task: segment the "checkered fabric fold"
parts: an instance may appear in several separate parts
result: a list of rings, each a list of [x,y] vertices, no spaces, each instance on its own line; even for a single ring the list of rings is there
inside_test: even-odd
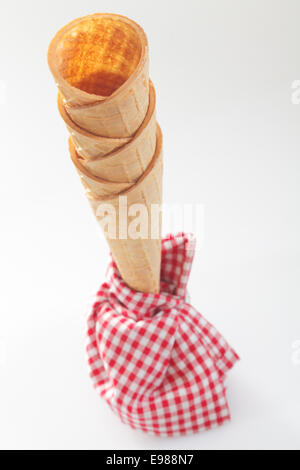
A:
[[[99,395],[106,400],[114,412],[118,414],[123,422],[136,429],[160,436],[172,436],[188,434],[220,425],[230,418],[224,382],[226,372],[232,368],[239,357],[212,325],[186,301],[186,290],[195,251],[195,241],[192,236],[181,233],[175,236],[169,236],[162,241],[161,293],[157,295],[141,293],[131,290],[123,281],[114,262],[109,265],[107,282],[102,284],[88,319],[88,360],[92,381]]]

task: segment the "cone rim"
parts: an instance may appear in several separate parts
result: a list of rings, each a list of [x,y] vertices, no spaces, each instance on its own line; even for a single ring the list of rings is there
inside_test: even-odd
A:
[[[110,152],[102,156],[97,156],[93,158],[89,158],[82,155],[79,156],[85,160],[96,161],[101,159],[102,160],[115,155],[120,152],[128,148],[131,144],[133,145],[147,127],[150,122],[152,117],[155,112],[156,106],[156,94],[154,86],[151,80],[149,80],[149,103],[146,115],[142,123],[132,137],[111,138],[94,134],[82,128],[75,123],[71,118],[68,113],[63,104],[63,99],[62,95],[60,91],[58,93],[57,100],[57,104],[59,112],[61,117],[64,121],[66,125],[76,132],[92,140],[101,142],[102,141],[110,141],[121,142],[119,146]]]
[[[64,105],[63,101],[63,97],[62,93],[58,90],[57,101],[57,106],[61,117],[67,126],[77,133],[83,136],[94,140],[105,141],[125,141],[119,145],[123,145],[128,143],[131,137],[126,137],[112,138],[95,134],[84,129],[74,122],[69,115]],[[94,158],[92,159],[84,157],[83,158],[91,160],[96,159]]]
[[[91,192],[87,195],[88,199],[98,201],[107,201],[115,199],[117,197],[123,196],[128,194],[132,191],[136,189],[139,185],[143,183],[145,179],[149,176],[152,171],[159,162],[161,158],[162,154],[162,145],[163,141],[161,128],[157,122],[156,125],[156,147],[154,155],[150,163],[144,173],[139,177],[135,183],[134,183],[128,188],[114,195],[100,196],[95,195]],[[90,174],[87,175],[90,177]]]
[[[77,109],[98,105],[103,102],[108,102],[120,94],[129,87],[139,73],[143,68],[148,58],[148,42],[147,37],[142,27],[133,20],[123,15],[111,13],[94,13],[94,14],[83,16],[71,21],[59,29],[51,41],[48,48],[47,59],[49,68],[57,84],[62,85],[72,94],[81,95],[81,100],[86,100],[85,104],[69,105],[67,106]],[[141,42],[141,56],[137,67],[124,83],[119,87],[109,96],[103,96],[87,92],[71,85],[68,81],[63,78],[58,69],[56,58],[56,48],[60,40],[66,32],[72,29],[72,27],[81,22],[86,20],[103,16],[122,21],[133,27],[137,32]]]
[[[69,147],[69,153],[72,161],[76,168],[79,172],[97,183],[100,183],[104,185],[111,186],[115,185],[116,186],[124,184],[133,185],[134,183],[121,182],[117,182],[94,176],[80,163],[79,158],[80,157],[76,150],[71,138],[69,137],[68,141]]]

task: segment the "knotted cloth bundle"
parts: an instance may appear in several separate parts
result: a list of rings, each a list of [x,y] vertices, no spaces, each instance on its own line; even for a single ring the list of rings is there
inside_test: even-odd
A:
[[[231,369],[238,359],[237,355],[220,334],[202,315],[186,302],[186,291],[195,251],[195,240],[190,236],[183,233],[174,236],[169,236],[162,241],[161,294],[148,294],[133,291],[124,283],[114,262],[109,265],[107,280],[100,288],[88,319],[88,340],[87,351],[91,377],[96,390],[119,416],[123,422],[135,429],[140,429],[151,434],[163,436],[173,436],[189,434],[220,425],[230,419],[224,381],[227,371]]]

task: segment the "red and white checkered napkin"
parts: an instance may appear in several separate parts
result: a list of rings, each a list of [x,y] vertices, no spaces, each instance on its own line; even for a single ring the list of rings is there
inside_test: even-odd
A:
[[[224,383],[225,374],[238,359],[237,355],[212,325],[190,305],[185,302],[187,284],[195,251],[195,241],[184,233],[164,239],[162,243],[162,272],[161,293],[156,295],[139,293],[130,289],[122,280],[114,262],[109,265],[108,280],[101,286],[88,321],[88,360],[94,385],[101,397],[105,398],[112,410],[118,414],[124,423],[152,434],[163,436],[183,435],[220,425],[230,418]]]

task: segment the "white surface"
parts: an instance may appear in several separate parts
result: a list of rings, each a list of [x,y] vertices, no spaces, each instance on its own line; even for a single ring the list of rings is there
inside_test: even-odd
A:
[[[300,367],[296,341],[300,340],[299,290],[300,264],[299,178],[300,174],[300,107],[291,103],[291,83],[300,78],[299,43],[299,0],[268,0],[120,1],[20,1],[3,2],[0,7],[1,81],[0,127],[1,144],[0,347],[0,448],[49,449],[249,449],[300,448]],[[176,439],[153,438],[125,427],[96,395],[89,380],[84,353],[85,316],[87,303],[102,281],[108,260],[108,250],[86,201],[78,178],[68,157],[66,131],[56,109],[56,90],[46,62],[47,46],[53,34],[69,20],[98,10],[123,13],[143,25],[149,38],[151,55],[151,77],[157,89],[158,118],[164,133],[165,172],[165,202],[205,203],[205,237],[203,247],[197,254],[189,287],[193,303],[222,332],[241,355],[242,360],[230,375],[228,383],[233,422],[214,431]]]

